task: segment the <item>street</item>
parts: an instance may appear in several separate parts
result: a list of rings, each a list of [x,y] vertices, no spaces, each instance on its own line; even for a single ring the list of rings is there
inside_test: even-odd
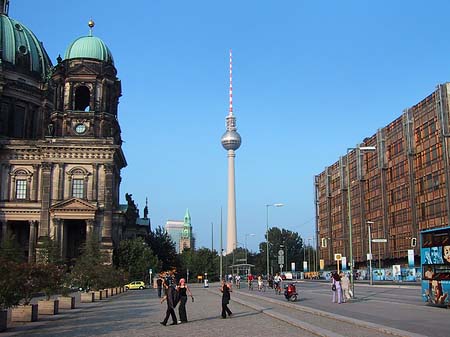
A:
[[[355,290],[357,298],[348,303],[339,305],[331,303],[331,287],[327,282],[297,282],[297,290],[300,294],[299,301],[292,303],[285,300],[283,295],[276,295],[272,289],[262,292],[256,290],[250,291],[245,287],[232,291],[230,307],[234,315],[228,319],[220,319],[220,295],[217,284],[212,284],[206,289],[197,284],[190,285],[195,299],[194,304],[189,300],[187,307],[189,323],[173,326],[163,326],[159,323],[165,315],[166,303],[160,304],[154,289],[130,291],[98,302],[79,304],[78,308],[52,317],[45,317],[36,322],[17,325],[6,332],[3,336],[127,336],[212,336],[216,337],[243,336],[350,336],[378,337],[385,336],[419,336],[448,337],[450,329],[449,310],[425,306],[421,301],[419,288],[415,286],[373,286],[357,284]]]

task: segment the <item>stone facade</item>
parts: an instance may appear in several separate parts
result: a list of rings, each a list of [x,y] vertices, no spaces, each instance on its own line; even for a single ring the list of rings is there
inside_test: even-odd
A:
[[[59,56],[56,66],[50,68],[46,78],[40,77],[17,64],[0,61],[0,225],[2,238],[13,235],[22,248],[24,256],[30,261],[36,260],[41,245],[47,237],[53,238],[60,244],[62,256],[68,260],[76,259],[80,247],[90,233],[97,236],[102,245],[102,249],[111,255],[114,245],[120,241],[126,220],[119,207],[119,188],[121,180],[121,169],[127,165],[121,146],[121,132],[117,117],[119,98],[121,94],[121,86],[113,61],[80,57],[62,60]],[[0,13],[7,20],[5,13]]]

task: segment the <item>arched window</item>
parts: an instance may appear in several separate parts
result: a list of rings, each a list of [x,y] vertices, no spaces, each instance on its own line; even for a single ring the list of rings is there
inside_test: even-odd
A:
[[[84,86],[80,86],[76,88],[75,95],[75,110],[80,111],[89,111],[90,95],[90,91],[88,87]]]
[[[68,172],[71,190],[69,194],[73,197],[84,199],[87,199],[87,187],[89,172],[81,167],[76,167]]]
[[[11,187],[13,188],[12,195],[12,200],[29,200],[30,190],[30,185],[32,174],[31,172],[25,169],[15,169],[11,174],[11,183],[12,181]]]

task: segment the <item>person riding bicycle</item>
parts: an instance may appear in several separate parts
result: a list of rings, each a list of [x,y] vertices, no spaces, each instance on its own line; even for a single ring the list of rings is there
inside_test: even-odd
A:
[[[281,277],[277,272],[274,278],[274,287],[275,291],[279,292],[280,294],[281,290],[281,285],[282,279]]]
[[[260,292],[263,288],[263,280],[261,275],[259,275],[258,278],[258,289]]]
[[[248,281],[248,288],[250,289],[254,288],[253,287],[252,283],[254,278],[252,274],[248,274],[248,279],[247,277]]]
[[[240,288],[240,280],[241,278],[239,274],[238,273],[235,277],[235,281],[237,289],[238,288]]]

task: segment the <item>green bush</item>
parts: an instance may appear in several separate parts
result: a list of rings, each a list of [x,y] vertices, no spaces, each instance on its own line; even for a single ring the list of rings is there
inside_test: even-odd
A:
[[[23,281],[23,274],[20,269],[19,265],[15,262],[6,260],[4,258],[0,258],[0,310],[8,309],[9,308],[18,305],[23,296],[22,291],[21,285]]]

